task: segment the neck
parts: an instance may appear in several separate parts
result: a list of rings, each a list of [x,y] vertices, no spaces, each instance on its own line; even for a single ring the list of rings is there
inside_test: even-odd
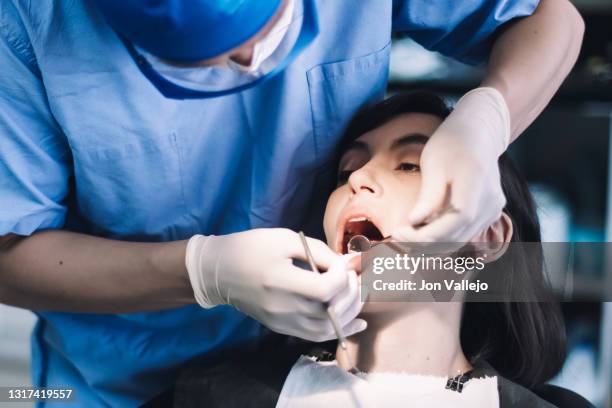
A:
[[[460,343],[460,329],[462,304],[458,302],[438,303],[434,302],[428,303],[404,302],[406,303],[380,303],[366,304],[367,309],[381,309],[381,311],[362,312],[362,316],[368,323],[368,329],[347,339],[347,347],[350,358],[360,371],[371,373],[376,372],[393,372],[450,377],[470,370],[471,366],[463,353]],[[347,370],[350,366],[342,349],[338,347],[336,355],[339,366]]]

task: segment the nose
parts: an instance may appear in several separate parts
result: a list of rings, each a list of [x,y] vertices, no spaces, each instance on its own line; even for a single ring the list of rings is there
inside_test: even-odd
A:
[[[351,189],[352,194],[364,193],[379,196],[382,192],[382,186],[377,181],[375,171],[366,164],[366,165],[351,173],[348,180],[348,184]]]

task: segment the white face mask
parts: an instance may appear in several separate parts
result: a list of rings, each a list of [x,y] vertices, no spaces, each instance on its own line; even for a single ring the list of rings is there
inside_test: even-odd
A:
[[[253,53],[250,65],[246,66],[238,63],[232,60],[228,60],[228,66],[233,69],[243,73],[252,73],[258,70],[263,62],[274,53],[280,44],[287,32],[292,22],[294,7],[294,0],[288,0],[287,4],[281,16],[273,28],[260,40],[254,46]]]
[[[299,26],[292,28],[295,6],[295,0],[288,0],[287,4],[280,18],[273,28],[258,42],[254,46],[250,65],[246,66],[228,59],[218,65],[203,67],[196,66],[192,67],[179,67],[172,65],[140,48],[136,47],[138,51],[148,60],[156,71],[170,81],[184,87],[196,87],[200,85],[213,89],[222,89],[226,87],[233,87],[244,83],[248,83],[274,65],[279,58],[274,52],[278,50],[282,59],[283,52],[287,51],[297,35]],[[286,34],[291,30],[291,35]],[[267,65],[262,68],[262,64]]]

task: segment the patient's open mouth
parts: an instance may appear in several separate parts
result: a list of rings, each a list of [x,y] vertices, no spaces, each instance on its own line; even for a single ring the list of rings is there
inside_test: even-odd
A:
[[[378,227],[370,220],[366,217],[356,217],[348,220],[345,225],[344,228],[341,251],[344,254],[348,253],[347,244],[352,237],[356,235],[362,235],[368,238],[372,244],[382,241],[384,237]]]

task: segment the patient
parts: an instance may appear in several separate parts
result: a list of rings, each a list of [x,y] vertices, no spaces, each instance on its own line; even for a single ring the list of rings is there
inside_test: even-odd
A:
[[[409,402],[411,406],[499,406],[500,396],[506,407],[511,400],[517,406],[551,406],[520,385],[534,387],[550,379],[562,366],[565,350],[563,323],[556,303],[540,303],[386,302],[365,304],[361,315],[368,323],[368,328],[349,339],[349,354],[361,372],[356,376],[348,372],[350,365],[338,348],[334,362],[319,362],[303,357],[294,365],[283,387],[278,406],[317,406],[322,403],[344,406],[404,406]],[[338,252],[346,253],[347,242],[354,234],[362,234],[379,241],[408,218],[420,188],[420,157],[429,137],[450,112],[442,100],[432,94],[420,92],[395,96],[358,114],[348,127],[340,147],[337,186],[329,198],[324,219],[324,229],[328,244]],[[539,227],[532,198],[525,182],[505,154],[498,161],[507,204],[500,218],[474,237],[472,241],[497,243],[511,241],[540,242]],[[513,272],[513,280],[529,279],[527,289],[538,290],[534,286],[543,283],[541,263],[526,263]],[[473,378],[466,382],[461,393],[444,388],[448,379],[468,372]],[[503,257],[503,248],[496,256]]]
[[[370,406],[546,407],[553,406],[530,391],[553,377],[561,368],[565,355],[565,334],[558,306],[554,303],[388,302],[365,304],[361,315],[368,323],[367,330],[349,338],[349,354],[361,372],[351,375],[349,364],[339,350],[334,354],[316,353],[318,358],[302,355],[312,353],[283,343],[256,355],[241,356],[233,362],[223,362],[218,366],[202,365],[183,373],[174,390],[174,400],[193,402],[182,406],[275,406],[307,407],[328,405],[337,407]],[[420,187],[420,155],[431,135],[450,111],[441,99],[431,93],[420,92],[394,96],[357,114],[347,128],[338,151],[337,186],[329,197],[323,223],[328,245],[338,252],[345,253],[348,239],[355,234],[363,234],[374,240],[381,240],[407,219]],[[540,242],[540,233],[534,203],[525,181],[515,169],[509,157],[504,154],[499,159],[502,186],[508,202],[501,217],[474,237],[472,241],[497,243],[511,241]],[[539,254],[524,262],[513,258],[512,271],[504,285],[528,291],[543,283],[541,248],[538,243]],[[447,380],[454,377],[466,380],[461,393],[446,388]],[[505,259],[502,246],[494,259],[501,263]]]

